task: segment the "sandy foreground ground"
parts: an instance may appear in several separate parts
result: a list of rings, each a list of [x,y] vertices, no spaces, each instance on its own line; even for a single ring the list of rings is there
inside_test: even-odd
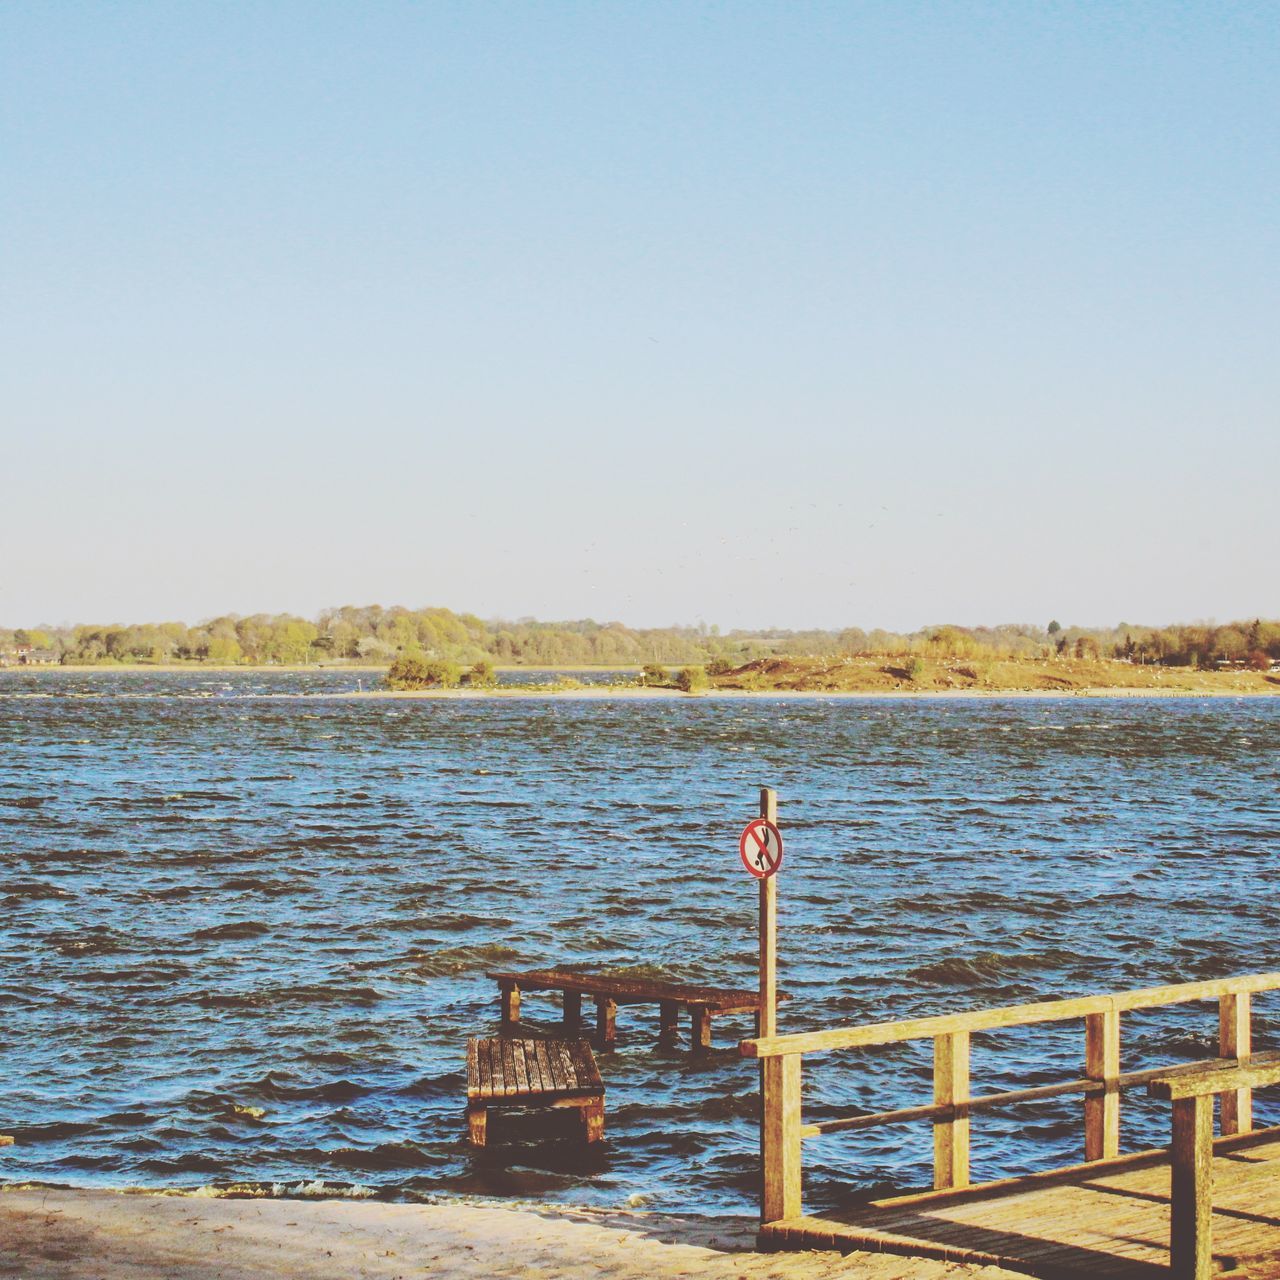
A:
[[[0,1192],[0,1277],[39,1280],[403,1280],[424,1277],[456,1277],[467,1280],[507,1277],[640,1280],[650,1277],[688,1277],[692,1280],[740,1280],[865,1277],[869,1280],[1016,1280],[1012,1273],[997,1269],[871,1254],[754,1253],[754,1223],[746,1218],[675,1217],[630,1211],[480,1203],[412,1205],[343,1200],[226,1199],[71,1190],[23,1189]]]
[[[1148,699],[1196,698],[1264,699],[1280,697],[1280,690],[1199,689],[1161,689],[1125,687],[1084,687],[1060,690],[1002,689],[872,689],[868,690],[774,689],[747,690],[717,689],[688,694],[675,689],[601,685],[566,689],[522,689],[516,686],[485,690],[462,688],[407,690],[370,690],[290,695],[263,695],[277,698],[294,697],[309,700],[490,700],[549,699],[569,701],[644,700],[864,701],[887,700],[905,701],[1022,700],[1059,701],[1074,698],[1111,698]]]

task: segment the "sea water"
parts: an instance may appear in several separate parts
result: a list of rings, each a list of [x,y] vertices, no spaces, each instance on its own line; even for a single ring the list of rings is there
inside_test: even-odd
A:
[[[465,1038],[497,1032],[497,991],[485,971],[568,963],[696,982],[752,986],[756,973],[756,894],[735,849],[762,784],[777,787],[787,855],[779,880],[780,1030],[799,1031],[1280,968],[1276,919],[1280,701],[1098,699],[366,700],[331,697],[369,679],[349,673],[71,674],[0,672],[0,1129],[17,1143],[0,1151],[0,1178],[72,1185],[297,1189],[404,1198],[467,1193],[725,1212],[753,1209],[758,1179],[757,1066],[735,1052],[749,1017],[716,1019],[714,1052],[702,1058],[656,1047],[657,1008],[623,1006],[616,1052],[599,1055],[608,1093],[606,1144],[584,1150],[569,1113],[498,1114],[483,1152],[464,1142]],[[875,1190],[927,1185],[931,1142],[927,1121],[805,1142],[806,1205],[819,1211]],[[930,1101],[928,1042],[805,1058],[805,1116],[811,1120]],[[974,1178],[1015,1175],[1080,1158],[1081,1099],[1068,1097],[973,1121]],[[1024,1088],[1080,1075],[1083,1028],[1072,1022],[975,1036],[974,1090]],[[1126,1069],[1213,1053],[1217,1013],[1213,1003],[1127,1016],[1123,1040]],[[1133,1096],[1122,1109],[1125,1150],[1167,1142],[1168,1110]],[[1276,1046],[1280,996],[1256,1000],[1257,1045]],[[558,998],[530,993],[523,1010],[535,1030],[556,1030]],[[1280,1107],[1259,1094],[1259,1120],[1280,1122]]]

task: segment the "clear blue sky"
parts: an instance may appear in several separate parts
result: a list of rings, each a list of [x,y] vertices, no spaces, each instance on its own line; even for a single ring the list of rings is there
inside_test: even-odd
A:
[[[356,603],[435,603],[495,616],[909,628],[935,621],[1137,622],[1280,614],[1277,300],[1280,296],[1280,5],[1239,3],[392,3],[76,4],[12,0],[0,8],[0,338],[0,625],[179,618]]]

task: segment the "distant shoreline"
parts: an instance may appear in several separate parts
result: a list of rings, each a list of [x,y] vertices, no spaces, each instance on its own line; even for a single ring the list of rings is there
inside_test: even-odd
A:
[[[719,701],[766,699],[797,701],[832,700],[972,700],[977,699],[1060,700],[1078,698],[1168,699],[1172,698],[1261,699],[1280,697],[1280,680],[1267,687],[1235,680],[1231,673],[1214,675],[1168,669],[1168,687],[1152,684],[1089,684],[1085,672],[1077,686],[1030,688],[1021,683],[939,687],[940,681],[916,683],[906,680],[874,687],[843,688],[767,686],[752,688],[714,686],[694,692],[635,684],[580,684],[572,681],[567,688],[514,683],[484,688],[459,687],[400,690],[377,688],[260,694],[264,697],[373,701],[555,699],[572,701],[697,699]],[[56,673],[58,677],[82,674],[93,676],[167,674],[190,675],[278,674],[285,675],[333,673],[369,677],[371,685],[387,673],[385,665],[254,665],[123,664],[86,666],[44,665],[0,668],[0,690],[4,689],[6,678]],[[495,668],[498,672],[556,676],[635,673],[636,666],[507,666]],[[1030,666],[1014,670],[1017,678],[1032,674]]]
[[[110,673],[201,673],[222,674],[244,672],[300,673],[343,672],[380,674],[388,671],[390,664],[328,664],[248,664],[176,663],[64,664],[40,664],[0,666],[0,675],[11,672],[24,674],[45,673],[71,674]],[[641,665],[494,665],[496,672],[612,673],[639,672]]]

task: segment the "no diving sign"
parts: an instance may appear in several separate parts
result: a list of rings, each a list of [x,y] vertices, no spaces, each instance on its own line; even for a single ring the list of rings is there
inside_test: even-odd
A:
[[[774,875],[782,863],[783,847],[781,833],[775,824],[763,818],[758,818],[749,823],[740,837],[739,849],[742,862],[749,873],[759,879],[766,879]]]

